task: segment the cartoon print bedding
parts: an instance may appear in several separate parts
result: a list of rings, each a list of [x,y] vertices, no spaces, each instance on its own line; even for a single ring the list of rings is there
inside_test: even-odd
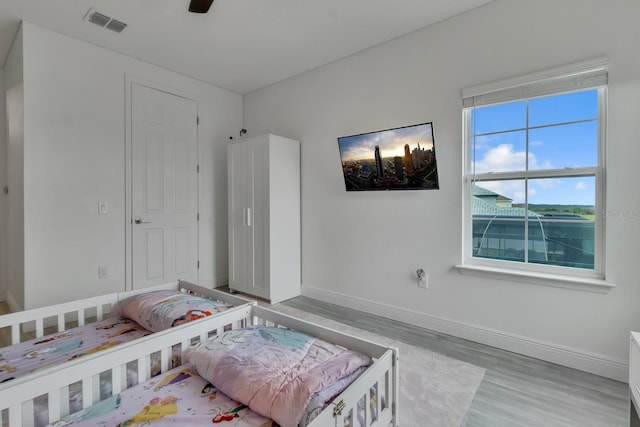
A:
[[[274,423],[252,411],[246,406],[220,393],[205,379],[197,375],[189,365],[183,365],[124,391],[87,408],[51,424],[52,427],[75,426],[125,426],[144,425],[160,426],[167,425],[185,427],[191,426],[214,425],[241,427],[273,427]]]
[[[86,425],[125,426],[140,423],[156,426],[184,426],[220,423],[231,426],[259,426],[304,427],[365,370],[372,360],[367,356],[326,342],[302,333],[282,328],[258,326],[253,328],[232,330],[206,340],[187,352],[188,363],[126,390],[119,394],[52,424],[57,427],[70,425],[79,426]]]
[[[232,307],[231,305],[223,302],[200,297],[172,290],[164,290],[144,293],[128,298],[122,306],[122,315],[135,321],[149,331],[157,332],[218,313]]]
[[[189,321],[221,312],[231,307],[230,304],[191,295],[176,291],[167,290],[144,293],[131,297],[124,302],[120,311],[106,319],[10,346],[0,348],[0,383],[9,381],[15,378],[116,346],[173,326],[178,326]]]
[[[20,376],[106,349],[152,333],[129,319],[117,316],[113,316],[105,320],[24,342],[0,349],[0,363],[4,366],[0,372],[0,382],[5,382]]]

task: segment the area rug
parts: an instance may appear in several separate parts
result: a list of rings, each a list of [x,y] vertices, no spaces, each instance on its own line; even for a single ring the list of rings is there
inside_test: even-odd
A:
[[[270,309],[382,344],[399,348],[400,389],[398,425],[404,427],[459,427],[485,374],[485,369],[414,346],[341,323],[291,307],[280,304],[269,305]]]

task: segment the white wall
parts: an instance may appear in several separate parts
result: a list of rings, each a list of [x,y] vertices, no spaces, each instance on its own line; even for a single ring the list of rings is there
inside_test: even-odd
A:
[[[7,158],[6,169],[6,182],[9,188],[9,192],[6,198],[6,223],[7,236],[5,244],[8,250],[5,259],[7,268],[5,273],[6,281],[5,295],[11,310],[21,309],[24,304],[24,193],[23,188],[24,122],[23,38],[21,29],[17,33],[5,62],[4,71],[7,127],[6,154]]]
[[[2,192],[2,188],[6,185],[6,153],[7,139],[6,116],[6,100],[4,78],[4,69],[0,67],[0,301],[6,301],[5,291],[6,285],[6,247],[7,238],[6,234],[7,200],[7,196]]]
[[[628,330],[640,328],[640,284],[636,267],[640,234],[639,214],[607,219],[607,278],[618,286],[604,294],[460,275],[452,266],[461,260],[461,201],[462,165],[461,92],[463,88],[606,55],[610,60],[607,193],[607,210],[640,213],[640,197],[632,183],[640,182],[640,141],[640,58],[638,54],[640,3],[636,1],[572,0],[501,0],[334,63],[245,96],[245,125],[251,136],[271,132],[302,141],[302,257],[304,294],[458,335],[624,380],[627,374]],[[345,192],[336,137],[419,123],[434,122],[440,185],[439,191],[350,193]],[[429,274],[430,284],[427,291],[416,288],[415,271],[421,266]]]
[[[125,76],[132,76],[187,95],[198,101],[200,124],[198,134],[200,167],[199,186],[200,228],[200,283],[210,286],[225,284],[227,275],[226,236],[226,145],[229,135],[236,135],[242,124],[242,98],[238,95],[105,49],[49,31],[29,23],[23,23],[24,47],[25,149],[24,156],[25,180],[25,309],[125,288]],[[98,280],[97,265],[107,266],[110,278]],[[109,214],[98,215],[98,201],[109,202]]]

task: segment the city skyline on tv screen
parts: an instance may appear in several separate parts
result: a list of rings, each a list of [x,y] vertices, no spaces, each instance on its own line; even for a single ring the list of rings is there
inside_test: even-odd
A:
[[[339,137],[338,142],[346,190],[350,191],[401,190],[426,190],[439,188],[435,150],[433,124],[429,122],[420,124],[348,136]]]

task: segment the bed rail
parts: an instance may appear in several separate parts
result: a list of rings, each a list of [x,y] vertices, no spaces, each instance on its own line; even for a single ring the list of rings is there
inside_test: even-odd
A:
[[[338,426],[377,427],[396,426],[398,415],[398,390],[399,370],[397,349],[372,342],[261,307],[246,304],[222,313],[211,320],[193,322],[163,331],[117,347],[107,353],[98,353],[59,365],[56,370],[50,370],[38,375],[14,379],[7,388],[0,387],[0,410],[3,426],[34,426],[54,421],[105,398],[101,393],[100,376],[108,375],[113,395],[135,384],[128,380],[132,361],[137,367],[137,383],[150,378],[152,355],[160,355],[159,373],[172,368],[170,362],[175,346],[179,346],[180,363],[184,362],[184,353],[189,346],[214,334],[220,334],[224,331],[252,325],[263,325],[284,327],[297,330],[354,350],[360,351],[372,357],[374,362],[364,373],[331,403],[308,427]],[[81,396],[77,405],[71,405],[72,396]],[[48,409],[44,411],[35,410],[45,402]]]
[[[398,367],[397,352],[393,349],[388,349],[381,358],[375,360],[374,364],[331,403],[329,411],[324,411],[310,423],[308,427],[322,427],[330,425],[341,426],[375,426],[397,426],[398,400],[397,383]]]
[[[228,293],[229,292],[224,292],[214,288],[208,288],[186,281],[180,280],[177,285],[181,291],[190,293],[191,294],[211,299],[215,299],[226,302],[235,306],[237,306],[249,303],[253,305],[257,305],[257,302],[253,300]]]
[[[178,281],[152,287],[131,291],[111,293],[28,310],[0,315],[0,347],[12,345],[53,333],[62,332],[72,327],[81,326],[90,322],[102,320],[116,311],[119,304],[131,296],[155,290],[180,290],[194,295],[225,302],[235,306],[246,304],[257,304],[254,301],[214,289],[207,288],[185,281]]]
[[[10,342],[2,342],[0,346],[16,344],[31,339],[41,337],[46,334],[64,331],[70,327],[81,326],[90,321],[101,320],[113,310],[118,302],[118,292],[48,306],[8,314],[0,315],[0,330],[10,329]],[[52,331],[45,331],[49,327],[58,328]]]
[[[180,359],[184,360],[184,352],[190,345],[214,334],[219,334],[228,329],[236,329],[250,324],[252,306],[247,304],[224,312],[206,321],[193,322],[157,333],[122,345],[107,353],[98,353],[59,365],[56,369],[34,377],[24,377],[13,380],[8,388],[0,390],[0,410],[3,426],[33,426],[39,424],[34,409],[36,399],[47,401],[48,409],[44,415],[44,422],[51,422],[70,414],[70,399],[74,385],[81,384],[81,401],[79,410],[100,400],[99,376],[106,370],[111,382],[112,389],[114,394],[126,389],[129,385],[127,379],[127,369],[131,369],[131,362],[137,362],[138,383],[150,377],[150,362],[153,354],[160,353],[160,364],[158,373],[164,372],[171,368],[170,360],[176,345],[180,346]]]
[[[283,327],[297,330],[340,346],[364,353],[372,357],[374,361],[373,365],[332,402],[333,409],[329,411],[324,411],[307,427],[323,427],[328,425],[343,426],[397,426],[397,421],[399,390],[399,353],[397,348],[383,345],[281,313],[262,307],[254,307],[252,320],[254,325],[259,325]]]
[[[329,328],[263,307],[258,306],[253,310],[254,314],[253,321],[255,325],[279,326],[297,330],[340,346],[346,347],[352,350],[358,351],[373,357],[380,357],[390,348],[380,344]]]

